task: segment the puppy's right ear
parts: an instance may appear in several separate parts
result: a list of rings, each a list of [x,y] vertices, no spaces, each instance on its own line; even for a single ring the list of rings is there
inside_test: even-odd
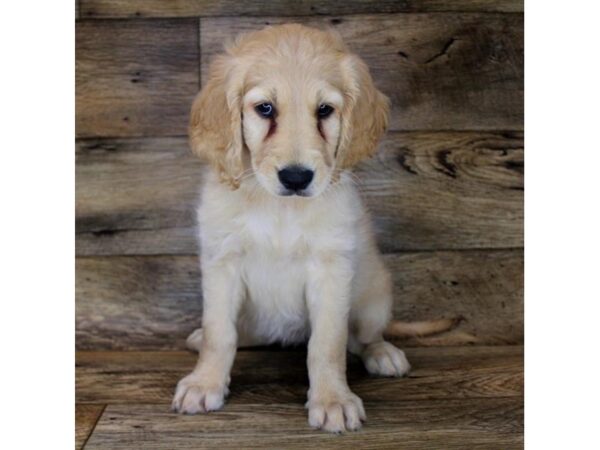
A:
[[[388,98],[376,88],[367,66],[357,55],[349,54],[342,60],[342,68],[346,84],[346,90],[345,94],[347,101],[342,116],[342,136],[339,146],[339,167],[343,169],[350,168],[362,160],[371,156],[376,152],[378,142],[384,133],[388,125],[390,107]]]
[[[242,152],[243,148],[241,106],[241,99],[242,77],[236,67],[234,56],[226,55],[218,57],[211,65],[209,72],[208,80],[195,99],[192,107],[189,130],[190,142],[192,152],[210,163],[220,175],[222,181],[227,183],[234,188],[239,187],[240,179],[243,173]]]

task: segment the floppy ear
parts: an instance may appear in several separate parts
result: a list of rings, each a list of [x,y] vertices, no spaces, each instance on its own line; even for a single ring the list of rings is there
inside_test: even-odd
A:
[[[367,66],[357,55],[347,55],[342,62],[342,71],[344,75],[346,86],[345,91],[346,103],[342,112],[342,133],[338,149],[337,164],[339,168],[344,169],[352,167],[360,161],[371,156],[375,153],[378,142],[387,128],[389,113],[389,99],[379,91],[375,87]]]
[[[243,172],[242,153],[243,148],[241,106],[241,75],[237,69],[233,56],[218,56],[210,67],[208,80],[194,101],[191,112],[189,131],[191,149],[193,153],[206,160],[218,171],[222,181],[228,183],[234,188],[238,187]]]

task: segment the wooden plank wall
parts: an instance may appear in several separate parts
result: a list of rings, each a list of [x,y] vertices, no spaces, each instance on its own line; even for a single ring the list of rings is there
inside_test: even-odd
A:
[[[182,0],[174,2],[132,0],[79,0],[76,28],[76,240],[77,348],[143,350],[182,349],[184,337],[200,323],[201,307],[194,210],[203,168],[188,152],[186,134],[189,108],[212,57],[239,32],[290,21],[337,28],[349,45],[368,62],[377,85],[392,99],[392,120],[377,156],[356,169],[363,195],[374,217],[379,243],[395,279],[395,316],[409,321],[463,316],[460,326],[448,334],[408,341],[404,345],[481,344],[514,344],[523,342],[523,3],[515,0],[329,1],[284,1]]]

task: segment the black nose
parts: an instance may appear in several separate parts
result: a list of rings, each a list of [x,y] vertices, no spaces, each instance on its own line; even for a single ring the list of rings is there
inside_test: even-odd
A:
[[[291,190],[297,191],[305,189],[309,185],[312,180],[314,175],[313,171],[300,166],[288,166],[278,172],[278,177],[283,186]]]

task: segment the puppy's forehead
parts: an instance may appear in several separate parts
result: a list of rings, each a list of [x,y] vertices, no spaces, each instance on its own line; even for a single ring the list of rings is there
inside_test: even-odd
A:
[[[330,33],[297,25],[287,25],[264,29],[246,36],[238,45],[234,52],[245,67],[244,88],[244,102],[256,102],[267,101],[285,103],[291,101],[303,103],[327,102],[337,106],[342,106],[345,89],[342,62],[343,57],[346,53],[342,43]]]
[[[245,97],[260,100],[268,99],[275,102],[275,97],[282,101],[298,95],[304,95],[308,101],[320,99],[330,101],[336,104],[341,104],[343,100],[342,92],[344,92],[343,82],[344,78],[341,73],[341,64],[319,64],[319,60],[306,63],[294,59],[288,60],[263,60],[259,59],[249,66],[246,72],[244,86]],[[263,99],[257,99],[262,95]]]
[[[260,85],[250,88],[244,95],[244,103],[258,103],[268,101],[273,102],[277,99],[276,90],[272,87],[268,87],[265,85]]]
[[[308,81],[318,79],[327,81],[333,84],[342,78],[342,58],[332,54],[322,54],[310,57],[301,53],[283,54],[278,52],[266,51],[263,53],[255,54],[250,57],[244,58],[243,66],[245,67],[247,82],[255,85],[259,84],[261,80],[267,79],[271,79],[275,82],[279,79],[296,80],[296,82],[304,80]]]

